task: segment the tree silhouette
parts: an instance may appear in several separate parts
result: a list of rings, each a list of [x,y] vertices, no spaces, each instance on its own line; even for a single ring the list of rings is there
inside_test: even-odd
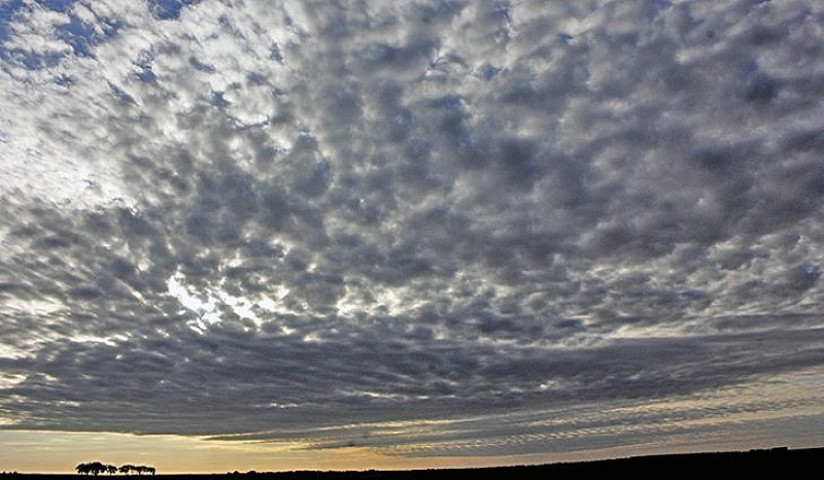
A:
[[[107,466],[97,460],[96,462],[84,463],[78,464],[76,467],[76,471],[80,474],[86,474],[84,475],[92,474],[96,476],[100,474],[108,471]]]
[[[129,474],[133,472],[137,473],[138,475],[147,474],[155,475],[157,470],[153,467],[144,465],[136,466],[129,464],[122,465],[119,468],[114,465],[107,465],[97,461],[96,462],[82,463],[78,464],[75,468],[78,474],[85,475],[91,474],[96,476],[102,473],[107,473],[111,475],[118,473],[125,474]]]

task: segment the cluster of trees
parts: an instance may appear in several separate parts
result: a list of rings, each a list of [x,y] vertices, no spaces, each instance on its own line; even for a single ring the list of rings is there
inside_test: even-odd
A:
[[[102,462],[96,461],[97,462],[81,463],[76,466],[76,471],[80,474],[88,475],[91,474],[96,476],[102,473],[106,473],[110,475],[117,473],[129,474],[133,472],[141,475],[145,473],[154,475],[156,471],[155,467],[145,466],[136,466],[127,464],[119,467],[103,464]]]
[[[144,465],[137,466],[127,464],[118,468],[120,473],[128,474],[134,472],[140,475],[146,473],[154,475],[156,472],[156,468],[149,466],[142,466]]]

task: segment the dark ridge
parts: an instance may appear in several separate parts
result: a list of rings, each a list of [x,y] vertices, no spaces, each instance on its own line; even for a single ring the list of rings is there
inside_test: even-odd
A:
[[[791,450],[786,447],[745,451],[644,456],[575,463],[560,463],[532,466],[517,466],[482,468],[397,471],[316,471],[227,473],[223,474],[186,474],[129,476],[154,480],[303,480],[313,479],[330,480],[342,479],[359,480],[404,479],[428,480],[452,479],[466,475],[473,479],[477,475],[492,474],[496,478],[529,478],[554,479],[609,478],[602,475],[631,474],[670,475],[674,472],[683,472],[690,475],[716,475],[733,472],[738,476],[761,473],[780,467],[796,472],[819,466],[824,458],[824,448],[795,449]],[[26,474],[2,473],[0,479],[20,478],[26,480],[78,480],[89,476],[62,474]],[[100,475],[101,480],[110,476]]]

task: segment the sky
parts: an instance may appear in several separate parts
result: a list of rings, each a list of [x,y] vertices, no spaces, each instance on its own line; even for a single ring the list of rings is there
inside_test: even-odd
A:
[[[538,463],[656,453],[824,445],[824,216],[824,3],[811,0],[500,0],[259,0],[0,0],[0,471],[69,472],[82,460],[155,465],[160,473],[345,468],[411,468]]]

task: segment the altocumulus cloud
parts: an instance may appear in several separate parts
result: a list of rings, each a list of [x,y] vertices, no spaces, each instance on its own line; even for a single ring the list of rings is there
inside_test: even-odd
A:
[[[648,441],[682,431],[718,432],[725,417],[762,412],[752,430],[769,430],[770,412],[790,408],[815,414],[822,395],[808,389],[781,400],[758,400],[752,388],[763,378],[791,379],[824,363],[822,300],[824,153],[824,7],[813,1],[430,1],[202,2],[10,1],[0,8],[0,139],[3,143],[0,236],[0,420],[2,428],[187,434],[248,441],[296,441],[327,449],[357,444],[409,455],[524,453]],[[739,392],[741,404],[719,402],[714,392]]]

